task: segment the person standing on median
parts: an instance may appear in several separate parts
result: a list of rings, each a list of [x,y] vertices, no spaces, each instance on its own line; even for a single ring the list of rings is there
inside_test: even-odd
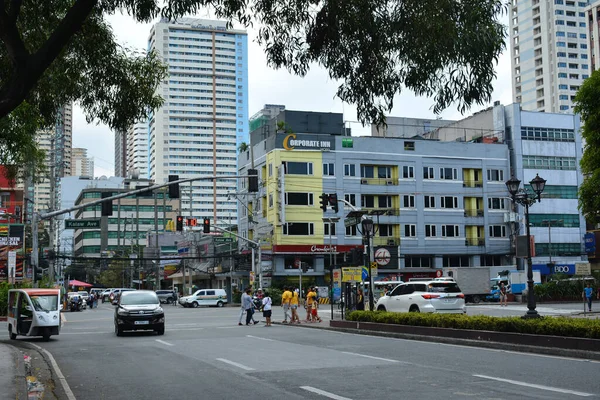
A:
[[[291,312],[292,314],[291,319],[291,323],[300,323],[300,320],[298,314],[299,296],[299,292],[297,289],[292,291],[292,296],[290,302]]]
[[[284,321],[281,322],[284,323],[288,323],[288,317],[290,308],[290,304],[292,297],[292,293],[289,288],[289,287],[286,286],[282,295],[282,304],[284,315]],[[290,319],[291,321],[291,317],[290,315]]]
[[[253,311],[254,305],[252,299],[251,292],[252,294],[252,290],[249,286],[245,292],[242,296],[242,306],[245,311],[246,311],[246,325],[251,325],[251,321],[253,321],[253,315],[254,309]],[[254,325],[255,324],[259,323],[256,321],[254,321]]]
[[[588,283],[582,294],[585,300],[587,300],[588,307],[588,311],[591,312],[592,310],[593,290],[590,283]]]
[[[262,303],[263,317],[265,317],[266,321],[266,327],[270,327],[271,326],[272,306],[272,300],[268,293],[269,292],[265,292],[263,297],[262,299]]]

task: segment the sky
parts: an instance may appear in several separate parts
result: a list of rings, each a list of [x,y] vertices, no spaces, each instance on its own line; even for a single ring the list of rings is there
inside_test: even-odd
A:
[[[345,104],[335,97],[338,84],[329,77],[326,70],[314,64],[306,77],[298,77],[284,70],[275,70],[267,66],[266,57],[260,46],[254,40],[256,31],[248,30],[249,38],[249,112],[250,116],[262,109],[264,104],[281,104],[292,110],[331,112],[339,112],[344,114],[344,119],[352,129],[354,136],[370,135],[370,127],[363,127],[357,120],[356,109],[353,105]],[[88,148],[88,156],[94,158],[95,169],[94,176],[114,176],[114,133],[105,125],[94,123],[88,124],[81,109],[75,103],[73,117],[73,147]],[[127,15],[116,14],[107,18],[113,29],[116,39],[119,43],[128,47],[143,50],[147,48],[147,40],[152,24],[140,24]],[[405,91],[394,98],[394,108],[389,115],[397,117],[436,118],[432,110],[433,99],[415,96],[412,92]],[[493,83],[494,90],[490,104],[475,106],[464,115],[465,117],[492,105],[495,100],[507,105],[512,102],[509,47],[500,58],[496,70],[497,77]],[[450,107],[439,115],[442,119],[459,119],[464,118],[454,107]],[[509,22],[505,15],[502,20],[505,25]],[[195,15],[199,18],[208,18],[208,15]]]

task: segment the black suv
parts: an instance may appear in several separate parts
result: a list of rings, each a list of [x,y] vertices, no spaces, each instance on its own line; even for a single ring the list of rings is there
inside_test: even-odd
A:
[[[161,303],[164,303],[171,304],[177,301],[177,294],[175,291],[171,290],[157,290],[156,293]]]
[[[124,330],[153,330],[160,335],[164,335],[165,325],[164,311],[161,307],[157,295],[153,291],[145,290],[123,292],[120,296],[115,311],[114,318],[115,332],[117,336],[121,336]]]

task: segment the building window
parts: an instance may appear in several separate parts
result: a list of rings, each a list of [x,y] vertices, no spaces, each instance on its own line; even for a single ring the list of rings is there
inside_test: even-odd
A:
[[[435,208],[435,196],[424,196],[424,207],[427,208]]]
[[[379,195],[378,198],[378,207],[381,208],[391,208],[392,206],[392,196],[388,195]]]
[[[539,169],[562,170],[576,170],[576,158],[574,157],[543,156],[523,155],[523,168],[530,169]]]
[[[458,197],[450,196],[442,196],[441,199],[441,208],[452,209],[458,208]]]
[[[403,178],[406,179],[414,178],[414,167],[412,166],[403,166]]]
[[[425,224],[425,236],[428,237],[436,237],[437,235],[436,229],[436,225]]]
[[[387,179],[391,178],[391,167],[387,166],[378,166],[377,171],[378,169],[378,178],[383,179]]]
[[[344,164],[344,176],[356,176],[355,165],[353,164]]]
[[[314,235],[314,223],[293,222],[295,223],[287,223],[282,226],[283,232],[284,235],[288,235],[309,236]]]
[[[457,169],[453,168],[440,168],[440,179],[445,180],[457,180],[458,178],[457,173]]]
[[[330,236],[328,235],[335,236],[336,234],[336,225],[335,223],[331,223],[328,222],[324,223],[324,236]]]
[[[361,177],[364,178],[374,178],[374,166],[370,165],[361,165]]]
[[[404,144],[404,150],[409,151],[414,151],[415,149],[415,142],[411,141],[405,141]]]
[[[435,179],[434,176],[434,168],[432,167],[423,167],[423,179]]]
[[[345,236],[357,236],[357,229],[356,225],[352,225],[345,228]]]
[[[488,172],[487,173],[488,181],[495,181],[504,182],[504,175],[503,170],[491,169],[486,171]]]
[[[408,224],[404,225],[404,237],[416,237],[416,225],[412,224]]]
[[[577,186],[555,185],[548,185],[544,187],[544,191],[542,194],[542,198],[548,198],[571,199],[577,199]],[[530,185],[526,185],[529,191],[531,189]]]
[[[269,208],[272,208],[273,206],[273,194],[269,194],[269,201],[268,199],[269,204]]]
[[[521,127],[521,138],[524,140],[553,141],[571,142],[575,142],[575,134],[573,129],[547,128]],[[577,86],[571,88],[571,90],[577,90]],[[568,96],[567,94],[562,96]]]
[[[403,198],[403,207],[406,208],[414,208],[415,206],[415,196],[413,195],[404,195]]]
[[[442,225],[442,237],[459,237],[459,226],[457,225]]]
[[[503,198],[488,198],[488,208],[491,209],[497,209],[501,210],[505,209],[505,199]]]
[[[344,197],[345,201],[349,203],[353,206],[356,206],[356,195],[354,194],[345,194]]]
[[[285,197],[286,205],[312,206],[314,203],[314,197],[313,193],[304,193],[290,192],[286,192]]]
[[[580,219],[578,214],[530,214],[529,222],[532,227],[548,227],[550,224],[550,227],[580,227]]]
[[[285,170],[285,174],[294,175],[313,175],[313,162],[299,162],[285,161],[283,163]]]
[[[373,195],[361,195],[361,207],[366,208],[374,208],[375,200],[375,196]]]
[[[501,237],[502,238],[506,237],[506,226],[502,225],[490,225],[489,228],[489,237],[499,238]]]
[[[378,228],[378,232],[380,237],[393,237],[393,225],[389,224],[379,224]]]
[[[334,163],[324,163],[323,166],[323,175],[326,176],[334,176],[335,174]]]

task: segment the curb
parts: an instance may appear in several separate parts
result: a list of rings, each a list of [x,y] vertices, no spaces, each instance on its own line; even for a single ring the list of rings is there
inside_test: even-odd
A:
[[[566,349],[551,347],[543,347],[539,346],[491,341],[485,341],[473,339],[439,336],[430,336],[419,334],[403,333],[379,331],[363,329],[334,327],[325,325],[321,326],[313,324],[290,325],[277,322],[273,322],[273,324],[288,326],[294,326],[338,332],[349,333],[368,336],[388,337],[392,338],[423,341],[428,342],[450,344],[484,348],[502,350],[557,356],[599,361],[600,361],[600,352],[584,350]],[[342,322],[336,320],[334,322]]]
[[[23,354],[18,348],[6,342],[2,342],[9,347],[14,364],[15,368],[13,380],[15,399],[19,400],[23,399],[24,400],[28,399],[27,376],[26,368]],[[11,388],[4,388],[10,392],[11,392]]]

